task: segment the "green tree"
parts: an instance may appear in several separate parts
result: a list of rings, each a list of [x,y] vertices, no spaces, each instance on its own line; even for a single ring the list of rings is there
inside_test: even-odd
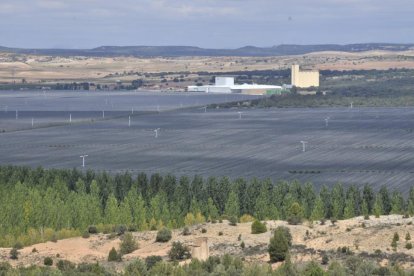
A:
[[[290,207],[289,209],[288,218],[288,223],[294,225],[299,224],[302,222],[303,216],[303,210],[299,203],[298,202],[294,202]]]
[[[320,196],[318,196],[315,203],[314,208],[312,211],[310,219],[313,221],[320,220],[324,218],[324,205],[322,200]]]
[[[286,236],[285,232],[282,228],[278,227],[279,228],[276,228],[273,236],[270,240],[270,242],[268,250],[270,257],[271,262],[275,262],[284,261],[288,253],[289,249],[288,239]]]
[[[240,210],[238,197],[234,191],[230,191],[228,199],[225,205],[225,214],[229,217],[234,217],[238,218],[240,214],[239,215]]]
[[[375,198],[374,209],[374,214],[376,218],[378,218],[384,213],[383,208],[382,196],[379,194],[377,194]]]

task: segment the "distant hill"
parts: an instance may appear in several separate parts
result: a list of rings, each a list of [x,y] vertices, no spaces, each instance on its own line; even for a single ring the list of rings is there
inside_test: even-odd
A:
[[[365,43],[361,44],[354,44],[342,45],[334,44],[312,45],[281,45],[270,47],[258,47],[250,46],[234,49],[210,49],[188,46],[103,46],[91,49],[29,49],[0,47],[0,52],[6,52],[26,54],[33,54],[57,56],[72,56],[76,55],[81,56],[133,56],[140,57],[163,56],[167,57],[188,56],[270,56],[293,55],[299,55],[313,52],[328,51],[359,52],[375,50],[400,51],[414,50],[414,44],[371,43]]]

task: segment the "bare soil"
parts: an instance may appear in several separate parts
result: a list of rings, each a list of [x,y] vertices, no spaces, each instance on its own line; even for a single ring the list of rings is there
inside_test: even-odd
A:
[[[360,217],[347,220],[339,221],[334,225],[328,221],[324,224],[305,222],[301,225],[288,225],[283,221],[267,221],[268,232],[261,234],[251,234],[251,223],[240,223],[236,226],[230,226],[227,221],[215,224],[209,223],[190,227],[191,235],[186,236],[182,235],[182,229],[174,230],[172,240],[167,243],[155,243],[156,231],[138,232],[133,234],[139,244],[139,249],[123,257],[124,262],[114,265],[122,268],[129,261],[136,258],[144,258],[151,255],[162,256],[166,261],[173,241],[180,241],[187,245],[191,246],[197,237],[207,237],[211,256],[218,256],[229,254],[244,258],[246,262],[254,262],[265,263],[269,261],[267,248],[273,229],[281,225],[288,227],[292,234],[293,239],[292,258],[294,262],[314,260],[320,262],[323,254],[327,254],[332,258],[346,258],[347,256],[336,253],[339,247],[348,247],[356,255],[360,255],[382,264],[392,261],[397,261],[406,268],[414,268],[414,249],[409,250],[405,248],[405,239],[406,233],[414,234],[413,218],[405,219],[397,215],[391,215],[378,218],[372,217],[367,221]],[[108,266],[107,257],[111,247],[118,248],[120,243],[119,237],[110,240],[109,235],[98,234],[85,239],[81,237],[38,244],[20,249],[19,260],[11,260],[9,256],[10,248],[0,248],[0,261],[7,261],[14,266],[43,265],[44,257],[51,257],[55,264],[60,258],[76,263],[86,262],[91,263],[98,262]],[[391,242],[395,231],[399,234],[400,238],[396,252],[391,249]],[[240,245],[243,240],[246,248],[242,249]],[[203,228],[207,230],[206,234],[201,232]],[[31,252],[35,247],[38,252]],[[224,234],[219,236],[219,231]],[[241,239],[237,240],[240,234]]]

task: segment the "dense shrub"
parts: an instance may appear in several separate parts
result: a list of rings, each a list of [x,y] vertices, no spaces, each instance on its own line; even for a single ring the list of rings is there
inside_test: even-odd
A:
[[[45,266],[52,266],[53,264],[53,259],[49,257],[45,257],[43,262]]]
[[[135,239],[131,233],[126,233],[124,236],[120,245],[120,255],[123,255],[131,253],[137,249],[138,249],[138,244]]]
[[[121,261],[121,258],[122,260],[120,253],[119,255],[117,251],[113,246],[108,255],[108,261],[111,262],[117,261],[117,262]]]
[[[124,234],[127,230],[128,229],[126,225],[116,225],[113,230],[113,232],[115,232],[118,236],[119,234],[119,236]]]
[[[141,259],[137,259],[125,266],[124,276],[135,276],[140,275],[144,276],[149,274],[148,273],[146,265]]]
[[[191,235],[191,233],[188,227],[186,227],[188,226],[184,227],[182,234],[185,236]]]
[[[76,265],[73,263],[67,260],[59,260],[56,265],[59,270],[64,271],[68,271],[72,270],[76,268]]]
[[[99,233],[98,229],[95,225],[92,225],[88,226],[87,232],[91,234],[95,234]]]
[[[290,207],[288,211],[288,216],[287,220],[289,224],[294,225],[296,225],[302,223],[303,216],[303,212],[302,208],[299,203],[295,202],[290,206]]]
[[[13,245],[13,249],[14,248],[18,250],[23,249],[24,245],[23,247],[23,244],[19,241],[17,242]]]
[[[203,233],[207,233],[207,229],[203,228],[202,228],[201,232]]]
[[[407,242],[405,246],[405,248],[409,250],[412,249],[412,243],[411,242]]]
[[[233,216],[229,218],[229,225],[234,226],[236,226],[238,221],[239,220],[235,217]]]
[[[160,256],[155,256],[154,255],[146,257],[145,262],[147,269],[149,270],[157,263],[162,261],[162,257]]]
[[[255,221],[255,218],[250,215],[246,214],[244,214],[244,215],[240,217],[240,223],[244,223],[251,222]]]
[[[256,220],[252,223],[251,228],[251,233],[254,234],[258,234],[267,232],[267,228],[265,224],[260,222],[261,221]]]
[[[182,242],[173,242],[171,250],[168,253],[169,258],[174,261],[177,260],[182,260],[187,259],[191,257],[191,254],[189,248],[181,243]]]
[[[289,250],[289,246],[288,237],[286,236],[286,232],[283,228],[279,227],[275,230],[273,237],[270,240],[270,242],[268,250],[270,257],[271,262],[275,262],[284,261],[287,255]]]
[[[18,258],[18,256],[20,253],[16,248],[12,248],[10,252],[10,258],[14,260],[17,260]]]
[[[167,229],[168,228],[164,228],[160,230],[159,230],[156,237],[156,242],[167,242],[172,239],[172,234],[171,230]]]
[[[85,231],[84,233],[83,231],[82,238],[89,238],[90,237],[90,233],[88,231]]]

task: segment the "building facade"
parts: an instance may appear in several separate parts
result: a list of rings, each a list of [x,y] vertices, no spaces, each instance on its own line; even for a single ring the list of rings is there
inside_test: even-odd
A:
[[[299,88],[318,87],[319,87],[319,71],[300,71],[300,69],[299,65],[292,65],[291,72],[291,79],[292,85]]]

